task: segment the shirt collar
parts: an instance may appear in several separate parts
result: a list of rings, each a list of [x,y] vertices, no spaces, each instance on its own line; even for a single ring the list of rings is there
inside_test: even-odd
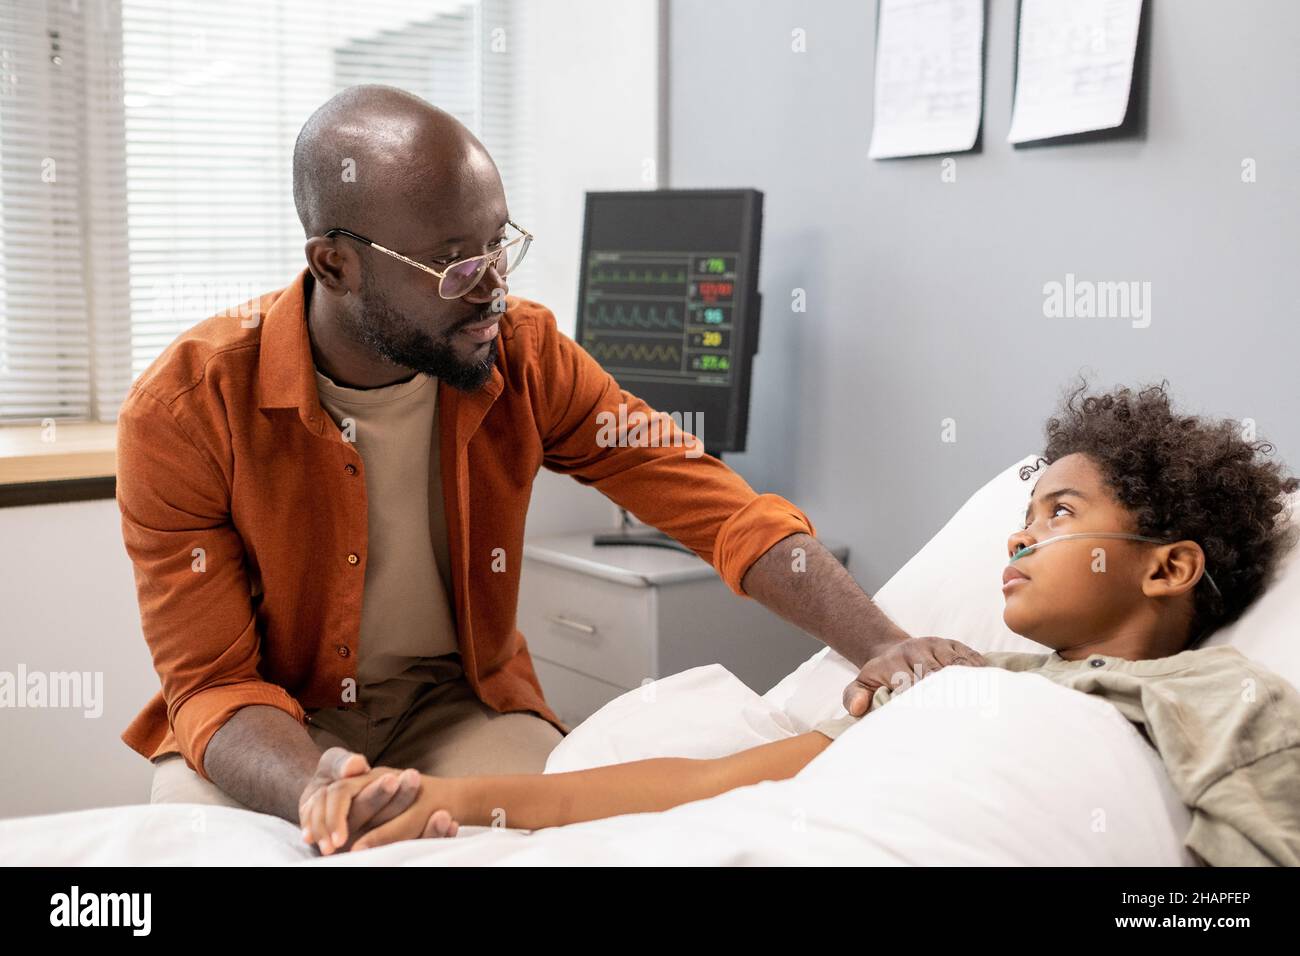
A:
[[[1093,653],[1080,660],[1067,660],[1056,651],[1051,652],[1044,663],[1044,667],[1067,670],[1074,669],[1098,669],[1117,670],[1137,676],[1157,676],[1171,674],[1216,659],[1241,658],[1240,652],[1227,645],[1186,650],[1161,658],[1133,661],[1120,657]],[[1093,664],[1094,660],[1104,661],[1103,665]]]
[[[289,286],[281,292],[261,318],[262,325],[258,376],[259,408],[296,408],[304,424],[316,435],[323,434],[326,416],[320,404],[316,381],[316,372],[306,320],[306,301],[311,282],[309,270],[304,268]],[[504,344],[501,340],[498,344],[498,359],[490,378],[483,387],[472,393],[460,392],[439,379],[438,401],[452,426],[458,448],[466,442],[504,387],[504,379],[500,369]],[[507,296],[507,312],[512,302]]]

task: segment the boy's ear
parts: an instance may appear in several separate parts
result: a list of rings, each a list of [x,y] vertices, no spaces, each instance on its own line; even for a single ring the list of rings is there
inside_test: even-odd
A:
[[[1205,567],[1205,557],[1200,545],[1193,541],[1185,540],[1153,548],[1153,562],[1143,582],[1144,593],[1149,597],[1174,597],[1191,592],[1203,575]]]

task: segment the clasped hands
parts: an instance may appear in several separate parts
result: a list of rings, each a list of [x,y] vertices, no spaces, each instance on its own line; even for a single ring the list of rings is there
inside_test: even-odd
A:
[[[439,797],[439,779],[421,774],[413,768],[370,767],[364,755],[333,746],[322,753],[315,772],[303,790],[299,803],[299,819],[305,843],[316,844],[323,856],[342,850],[358,850],[407,839],[455,837],[459,826],[447,809],[435,805]]]

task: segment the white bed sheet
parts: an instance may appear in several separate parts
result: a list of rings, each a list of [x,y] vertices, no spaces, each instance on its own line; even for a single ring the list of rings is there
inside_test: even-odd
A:
[[[456,839],[411,841],[360,853],[320,858],[301,843],[296,826],[272,817],[228,808],[169,805],[110,808],[0,821],[0,865],[671,865],[790,864],[1186,865],[1192,861],[1180,844],[1189,820],[1154,752],[1111,706],[1033,675],[953,666],[932,676],[847,731],[793,779],[750,786],[658,814],[637,814],[534,832],[465,827]],[[650,696],[641,688],[614,702],[569,735],[555,764],[571,769],[606,761],[601,728],[618,726],[618,760],[729,746],[739,736],[795,733],[770,703],[751,691],[743,708],[734,706],[744,685],[715,665],[664,680]],[[712,707],[700,707],[711,686],[718,690]]]

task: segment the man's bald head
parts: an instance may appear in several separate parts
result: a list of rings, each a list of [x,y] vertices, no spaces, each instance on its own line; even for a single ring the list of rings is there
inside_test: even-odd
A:
[[[483,145],[455,117],[404,91],[384,86],[360,86],[341,91],[312,115],[298,137],[294,157],[294,199],[307,236],[304,251],[313,283],[307,314],[315,356],[331,365],[336,382],[374,388],[393,382],[393,368],[410,369],[442,380],[461,390],[475,391],[491,376],[497,357],[497,316],[508,289],[498,262],[483,272],[477,285],[457,298],[442,298],[440,280],[410,263],[444,271],[456,261],[490,253],[505,244],[509,213],[499,172]],[[409,258],[404,262],[346,236],[323,237],[333,227],[363,235]]]
[[[490,156],[480,141],[454,116],[403,90],[382,85],[360,85],[341,91],[316,110],[304,125],[296,141],[293,160],[293,193],[296,208],[307,237],[318,236],[331,228],[340,227],[364,234],[389,220],[398,211],[408,211],[428,203],[440,193],[450,193],[465,187],[465,180],[500,179]]]

